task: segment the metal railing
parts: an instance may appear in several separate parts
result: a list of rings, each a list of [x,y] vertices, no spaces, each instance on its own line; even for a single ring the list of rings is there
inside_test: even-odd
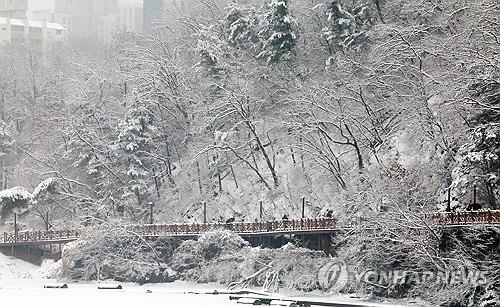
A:
[[[362,226],[365,222],[351,223],[347,225],[337,223],[336,219],[330,218],[316,218],[314,219],[284,220],[271,221],[258,223],[244,223],[180,224],[164,224],[138,225],[128,226],[127,230],[141,236],[148,237],[173,236],[192,236],[199,235],[206,232],[218,230],[229,230],[241,235],[260,235],[278,233],[286,233],[290,234],[308,232],[315,232],[320,233],[326,231],[333,231]],[[452,226],[483,225],[493,225],[500,224],[500,210],[485,210],[481,211],[447,212],[439,212],[428,214],[426,216],[431,225],[447,227]],[[0,246],[13,245],[55,243],[61,243],[75,240],[80,237],[82,230],[71,230],[37,231],[25,231],[14,233],[3,233],[0,237]]]
[[[4,232],[0,237],[0,245],[22,243],[54,242],[60,242],[69,241],[77,239],[80,235],[80,230],[55,230],[53,231],[22,231],[17,233],[10,233]]]
[[[132,226],[127,229],[136,234],[143,236],[157,236],[180,235],[195,235],[216,230],[229,230],[239,234],[261,234],[270,233],[316,231],[327,230],[333,230],[337,229],[336,219],[328,218],[318,218],[314,219],[286,220],[273,221],[258,223],[229,223],[225,224],[221,223],[213,224],[160,224]]]
[[[481,210],[479,211],[439,212],[433,213],[429,215],[431,224],[438,226],[456,226],[479,225],[489,225],[500,224],[500,210]]]

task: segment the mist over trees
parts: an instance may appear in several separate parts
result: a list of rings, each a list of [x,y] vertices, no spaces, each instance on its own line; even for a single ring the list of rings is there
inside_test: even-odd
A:
[[[296,212],[300,197],[308,198],[311,216],[328,207],[340,212],[343,206],[353,207],[348,213],[379,210],[406,187],[395,179],[410,175],[420,179],[420,189],[439,205],[447,188],[451,187],[456,209],[467,205],[473,184],[479,186],[481,202],[490,208],[496,208],[498,200],[497,130],[499,81],[497,3],[485,0],[472,3],[457,1],[426,2],[384,1],[270,1],[264,4],[234,2],[197,15],[203,3],[175,19],[168,19],[148,35],[121,33],[112,46],[80,46],[76,43],[59,46],[44,60],[28,46],[4,46],[1,55],[2,156],[0,161],[3,188],[21,186],[32,189],[48,177],[60,181],[61,191],[55,196],[64,200],[66,209],[79,217],[123,218],[142,222],[152,201],[160,217],[180,220],[198,217],[202,200],[213,204],[213,220],[234,216],[250,220],[260,199],[269,206],[269,217]]]
[[[287,216],[300,218],[302,198],[306,198],[306,216],[321,216],[331,209],[338,221],[351,221],[363,217],[380,226],[380,232],[346,237],[353,245],[340,252],[357,267],[445,268],[455,266],[479,267],[489,263],[495,271],[499,260],[482,249],[467,250],[468,245],[456,238],[442,249],[441,234],[429,229],[420,234],[405,230],[428,227],[420,217],[422,213],[446,209],[446,194],[451,191],[451,210],[465,210],[471,203],[475,186],[479,203],[483,209],[499,209],[500,145],[500,4],[494,0],[444,0],[438,1],[372,0],[271,0],[264,3],[257,1],[203,1],[158,24],[150,34],[119,33],[111,47],[69,42],[56,48],[45,59],[29,46],[11,45],[2,47],[0,57],[0,186],[4,189],[23,187],[22,193],[7,194],[1,201],[0,212],[3,221],[16,209],[15,199],[23,199],[17,209],[22,209],[29,228],[62,228],[111,222],[148,223],[152,208],[155,222],[201,222],[206,201],[209,221],[220,222],[232,217],[239,221],[252,221],[259,216],[259,202],[263,203],[265,221]],[[462,289],[466,299],[473,299],[468,289]],[[482,236],[473,232],[473,241]],[[368,260],[363,255],[379,255]]]

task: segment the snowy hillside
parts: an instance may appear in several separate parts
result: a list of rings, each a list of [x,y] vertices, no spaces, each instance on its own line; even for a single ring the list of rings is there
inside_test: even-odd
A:
[[[96,280],[103,274],[119,280],[147,282],[172,280],[169,263],[193,281],[232,281],[264,270],[277,289],[297,286],[293,273],[307,281],[303,290],[318,289],[318,261],[305,261],[310,249],[297,256],[275,250],[240,248],[228,258],[211,258],[223,249],[214,242],[174,242],[164,239],[133,237],[123,225],[159,223],[193,223],[208,222],[251,222],[301,218],[303,209],[305,217],[332,217],[331,225],[349,225],[330,234],[322,247],[323,233],[313,232],[314,239],[286,233],[294,248],[314,247],[305,241],[316,242],[324,261],[330,256],[345,263],[353,277],[362,272],[414,272],[427,276],[448,276],[450,272],[472,272],[487,276],[485,284],[451,283],[444,287],[405,279],[405,284],[380,285],[372,282],[354,281],[343,290],[387,298],[423,297],[439,306],[486,306],[500,296],[500,237],[497,217],[500,213],[500,2],[496,0],[189,0],[181,1],[152,1],[159,6],[143,33],[117,30],[112,40],[100,41],[104,36],[75,39],[70,36],[53,45],[39,40],[51,37],[29,28],[34,23],[4,22],[6,39],[0,40],[0,231],[84,229],[81,239],[68,246],[66,260],[61,273],[80,279]],[[88,27],[115,29],[113,18],[90,16],[84,20],[100,20]],[[99,0],[92,7],[111,7],[121,1]],[[267,284],[265,273],[252,280],[257,285]],[[272,262],[277,253],[289,256],[280,263]],[[7,257],[2,274],[12,276]],[[71,3],[90,4],[86,0]]]

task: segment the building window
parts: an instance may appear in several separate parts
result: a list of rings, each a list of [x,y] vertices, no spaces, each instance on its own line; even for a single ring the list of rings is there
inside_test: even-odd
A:
[[[62,30],[56,30],[56,35],[61,35],[62,34]]]
[[[37,34],[42,32],[42,30],[43,29],[39,28],[30,27],[29,30],[30,33],[34,33]]]
[[[24,27],[22,26],[12,25],[14,26],[11,26],[12,31],[15,32],[24,32]]]

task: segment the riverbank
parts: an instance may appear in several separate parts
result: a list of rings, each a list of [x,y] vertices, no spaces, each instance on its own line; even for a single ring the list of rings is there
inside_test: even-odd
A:
[[[134,307],[146,304],[156,305],[168,303],[170,305],[184,307],[228,307],[237,305],[236,300],[230,300],[230,294],[213,295],[208,293],[227,293],[226,287],[217,283],[208,283],[202,284],[191,282],[178,281],[170,283],[139,285],[131,283],[119,283],[123,286],[123,290],[97,290],[98,286],[107,283],[87,282],[68,282],[68,289],[44,289],[44,285],[54,283],[58,281],[43,278],[46,268],[37,266],[18,259],[0,254],[0,293],[3,304],[13,303],[17,306],[33,306],[45,302],[50,302],[50,307],[69,306],[107,306]],[[280,290],[280,293],[268,294],[274,297],[293,299],[308,299],[326,302],[358,303],[364,301],[360,298],[325,294],[319,291],[314,291],[306,294],[300,291]],[[364,302],[362,306],[392,307],[420,306],[416,304],[403,305],[394,303],[390,304]]]

